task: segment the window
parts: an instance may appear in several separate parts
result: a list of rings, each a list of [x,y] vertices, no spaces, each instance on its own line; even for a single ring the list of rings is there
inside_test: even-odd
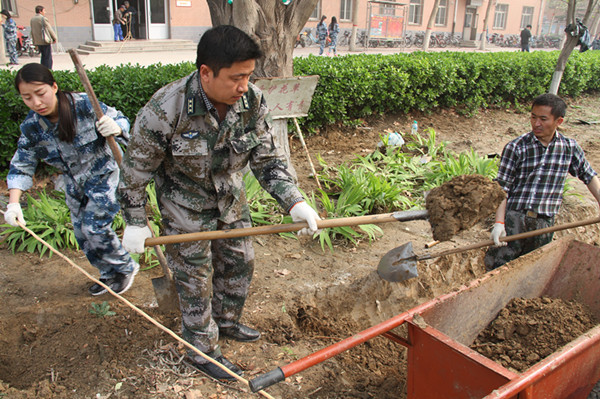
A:
[[[422,5],[421,0],[410,0],[409,11],[409,15],[408,22],[409,24],[420,25],[422,24]]]
[[[1,0],[1,9],[10,11],[12,17],[18,17],[18,14],[16,4],[16,0]]]
[[[447,6],[448,0],[440,0],[437,13],[436,15],[435,24],[437,26],[446,26],[447,22]]]
[[[319,0],[317,3],[317,4],[310,17],[311,20],[320,20],[321,16],[322,16],[321,9],[321,0]]]
[[[496,6],[494,18],[493,29],[504,29],[506,28],[506,24],[508,11],[508,5],[506,4],[497,4]]]
[[[341,0],[340,17],[340,21],[344,20],[348,21],[352,20],[352,0]]]
[[[389,5],[383,4],[379,6],[379,14],[382,15],[395,15],[395,8],[397,8],[393,5]],[[394,2],[396,1],[394,0],[390,0]]]
[[[532,25],[533,15],[534,11],[534,7],[528,7],[524,6],[521,21],[521,29],[523,29],[528,25]]]

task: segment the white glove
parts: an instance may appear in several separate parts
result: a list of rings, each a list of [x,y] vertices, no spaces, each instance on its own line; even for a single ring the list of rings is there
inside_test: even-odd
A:
[[[7,205],[7,209],[4,215],[5,221],[9,224],[14,227],[21,227],[17,223],[17,219],[21,224],[26,225],[23,214],[22,209],[19,203],[10,203]]]
[[[145,242],[146,238],[152,237],[152,232],[148,226],[141,227],[135,226],[125,226],[122,242],[123,248],[127,251],[131,253],[144,253],[145,249]]]
[[[294,222],[307,222],[309,227],[301,229],[298,233],[298,235],[310,235],[312,236],[320,231],[317,226],[317,220],[321,220],[319,216],[315,210],[304,201],[302,201],[294,205],[290,211],[290,214]]]
[[[107,137],[115,135],[115,136],[120,135],[122,131],[120,126],[110,117],[104,114],[96,123],[96,127],[102,136]]]
[[[505,246],[507,245],[507,242],[501,242],[499,238],[506,237],[506,233],[504,224],[502,223],[496,222],[492,230],[491,234],[491,238],[494,242],[496,247]]]

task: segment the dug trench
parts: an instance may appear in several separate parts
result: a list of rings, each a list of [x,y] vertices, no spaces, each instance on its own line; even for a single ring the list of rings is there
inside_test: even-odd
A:
[[[226,385],[216,383],[187,367],[179,355],[184,350],[174,340],[110,296],[89,297],[86,292],[89,281],[56,255],[50,258],[0,249],[0,396],[11,398],[257,398],[241,383]],[[412,241],[416,252],[425,253],[424,245],[434,239],[428,221],[381,224],[385,235],[372,242],[362,242],[356,247],[338,245],[334,252],[322,251],[318,243],[271,236],[255,237],[256,270],[242,321],[260,330],[264,334],[260,341],[244,344],[229,340],[221,340],[224,355],[245,369],[245,378],[250,379],[319,350],[483,275],[484,249],[418,262],[419,277],[399,283],[386,282],[379,278],[376,269],[381,256],[394,247]],[[314,160],[318,153],[332,166],[375,148],[380,135],[387,129],[408,129],[412,120],[417,118],[421,127],[435,127],[439,138],[457,150],[473,147],[481,153],[500,153],[505,142],[528,128],[528,115],[498,110],[483,113],[473,118],[464,118],[445,110],[438,114],[390,116],[370,121],[366,129],[330,129],[306,140]],[[406,354],[404,348],[382,337],[378,337],[293,376],[266,390],[271,396],[283,398],[403,398],[406,381]],[[180,319],[177,314],[163,315],[155,308],[151,279],[161,275],[159,267],[140,272],[126,298],[175,331],[179,331]],[[575,189],[584,195],[583,200],[568,196],[556,223],[564,223],[590,218],[598,215],[598,208],[580,184]],[[600,147],[594,137],[600,132],[598,127],[565,123],[567,135],[577,138],[596,170],[600,169]],[[488,239],[493,220],[488,217],[435,246],[435,250],[443,250]],[[297,140],[291,140],[292,155],[302,188],[308,192],[315,187],[304,151]],[[555,233],[556,238],[569,234],[584,242],[599,245],[599,226],[588,226]],[[572,104],[581,119],[596,120],[600,102],[597,98],[586,98]],[[93,303],[99,304],[106,300],[115,315],[99,316],[90,312]],[[93,274],[82,253],[69,251],[69,258]]]

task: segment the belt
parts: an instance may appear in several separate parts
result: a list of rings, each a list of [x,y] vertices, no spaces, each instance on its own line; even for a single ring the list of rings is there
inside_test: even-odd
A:
[[[530,218],[539,218],[548,219],[552,217],[548,216],[531,211],[526,211],[526,216]]]

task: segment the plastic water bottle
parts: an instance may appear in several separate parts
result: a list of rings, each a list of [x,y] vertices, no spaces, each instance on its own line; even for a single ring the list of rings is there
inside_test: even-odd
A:
[[[416,120],[414,121],[413,122],[411,128],[411,133],[412,135],[416,135],[418,131],[418,125]]]

